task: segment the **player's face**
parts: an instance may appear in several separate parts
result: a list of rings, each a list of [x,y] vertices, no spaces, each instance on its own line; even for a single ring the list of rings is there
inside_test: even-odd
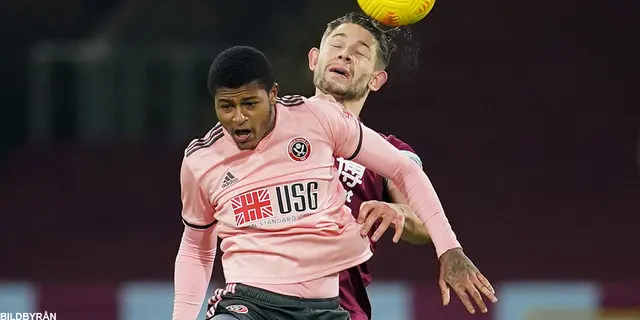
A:
[[[228,88],[221,88],[217,89],[214,99],[214,104],[217,117],[223,127],[231,136],[240,150],[250,150],[255,149],[259,142],[272,130],[275,123],[274,116],[274,108],[276,101],[278,89],[278,85],[274,84],[273,88],[268,92],[258,84],[254,82],[234,89]]]
[[[323,39],[320,49],[312,48],[309,54],[309,67],[314,73],[314,85],[326,94],[330,94],[339,100],[356,100],[365,96],[370,90],[376,91],[386,82],[387,74],[382,70],[377,70],[376,66],[377,58],[377,43],[374,37],[370,32],[358,25],[347,23],[339,26]]]

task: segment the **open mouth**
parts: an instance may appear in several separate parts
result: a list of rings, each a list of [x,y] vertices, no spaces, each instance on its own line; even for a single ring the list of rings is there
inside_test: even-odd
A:
[[[235,129],[233,134],[236,140],[236,141],[243,142],[247,141],[250,139],[252,131],[249,129]]]
[[[349,73],[347,69],[346,68],[338,67],[333,67],[328,70],[332,73],[338,75],[342,77],[347,78],[349,77]]]

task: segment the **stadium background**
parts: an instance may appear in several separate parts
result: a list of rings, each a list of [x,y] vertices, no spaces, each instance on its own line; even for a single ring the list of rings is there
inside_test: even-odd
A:
[[[178,170],[184,145],[192,138],[204,134],[215,121],[204,84],[209,62],[221,48],[234,44],[252,44],[271,56],[283,93],[312,94],[306,62],[307,50],[318,42],[326,22],[355,8],[355,1],[231,1],[69,0],[47,1],[3,0],[1,6],[0,32],[6,46],[1,52],[3,106],[0,110],[0,215],[0,312],[49,311],[66,320],[138,320],[170,318],[173,262],[181,232]],[[640,206],[638,77],[638,48],[631,44],[639,38],[628,2],[563,0],[547,3],[507,0],[439,1],[430,16],[414,28],[421,47],[420,67],[409,72],[392,65],[391,84],[371,97],[362,118],[370,127],[396,135],[414,146],[435,184],[466,251],[496,285],[501,301],[488,314],[475,319],[516,320],[640,319],[640,243],[638,233]],[[371,289],[375,319],[470,319],[456,298],[451,307],[440,307],[433,248],[391,243],[385,238],[372,262],[374,284]],[[222,280],[218,266],[214,281]]]

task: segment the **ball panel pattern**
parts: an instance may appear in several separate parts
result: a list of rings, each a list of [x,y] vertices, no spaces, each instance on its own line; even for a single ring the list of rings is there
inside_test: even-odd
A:
[[[382,23],[391,26],[400,26],[413,24],[421,20],[430,12],[434,5],[436,0],[357,0],[358,4],[365,14]]]

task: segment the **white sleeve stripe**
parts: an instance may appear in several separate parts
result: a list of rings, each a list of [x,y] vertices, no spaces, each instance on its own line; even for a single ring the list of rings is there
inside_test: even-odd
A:
[[[423,164],[419,156],[414,153],[410,151],[404,150],[400,150],[401,153],[409,158],[415,162],[421,167],[419,168],[423,168]]]
[[[423,165],[421,160],[419,156],[414,153],[410,151],[404,150],[399,150],[402,154],[406,156],[418,164],[421,169],[423,168]],[[388,180],[389,179],[385,178],[384,179],[385,190],[387,188]]]

